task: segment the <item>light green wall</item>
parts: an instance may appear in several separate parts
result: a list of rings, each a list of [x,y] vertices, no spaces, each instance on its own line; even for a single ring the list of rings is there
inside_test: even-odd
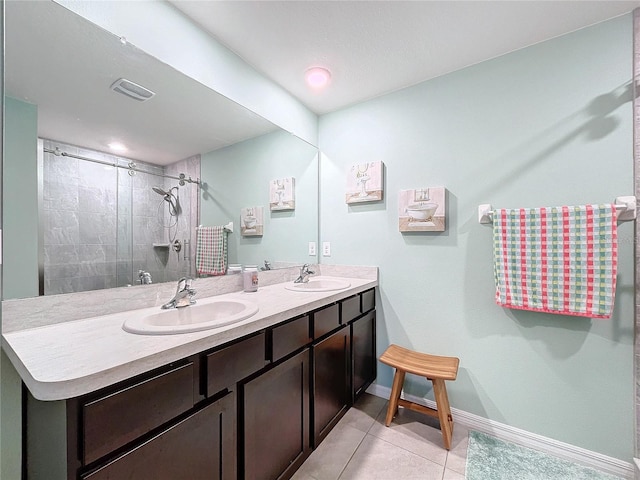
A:
[[[229,236],[229,263],[263,264],[264,260],[300,263],[315,262],[315,257],[308,257],[308,241],[317,241],[318,233],[318,156],[316,148],[284,131],[279,131],[201,155],[201,178],[207,185],[203,191],[201,207],[201,224],[206,225],[220,225],[233,221],[235,225],[234,233]],[[269,212],[269,181],[285,177],[295,177],[295,210]],[[242,237],[240,230],[240,209],[254,206],[264,206],[264,235],[260,237]]]
[[[8,97],[4,97],[4,134],[2,203],[3,207],[3,245],[2,292],[3,298],[24,298],[38,295],[38,220],[36,171],[37,167],[37,108],[33,105]],[[0,468],[0,478],[20,478],[21,464],[22,415],[21,410],[21,379],[3,352],[1,366],[0,415],[2,419],[0,434],[2,445],[2,454]],[[26,252],[18,255],[11,252]],[[12,204],[21,208],[11,208]]]
[[[619,272],[615,311],[612,320],[594,320],[503,309],[494,304],[491,227],[477,222],[477,205],[489,202],[495,207],[528,207],[610,202],[618,195],[633,195],[631,94],[632,24],[628,15],[461,70],[320,118],[321,178],[321,241],[331,241],[332,255],[321,262],[378,265],[380,269],[379,354],[390,342],[436,354],[459,356],[461,361],[458,379],[448,385],[452,406],[505,424],[631,462],[633,451],[633,223],[619,225]],[[446,232],[402,234],[398,230],[398,190],[444,185],[448,190]],[[346,170],[351,164],[379,160],[386,164],[385,201],[349,207],[344,202]],[[410,378],[407,389],[410,393],[434,398],[423,380]],[[391,369],[380,364],[378,384],[391,386]]]
[[[26,298],[38,295],[38,208],[37,169],[37,106],[5,96],[5,120],[4,131],[5,135],[3,167],[3,203],[5,207],[3,213],[3,258],[4,266],[3,298]]]

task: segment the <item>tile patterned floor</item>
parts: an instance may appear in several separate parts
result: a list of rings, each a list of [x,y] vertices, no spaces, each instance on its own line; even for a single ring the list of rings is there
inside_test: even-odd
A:
[[[292,480],[408,480],[412,479],[429,480],[464,480],[468,439],[468,431],[459,425],[455,424],[451,451],[444,450],[437,419],[402,409],[389,427],[384,426],[387,400],[366,393],[347,413],[295,474]]]

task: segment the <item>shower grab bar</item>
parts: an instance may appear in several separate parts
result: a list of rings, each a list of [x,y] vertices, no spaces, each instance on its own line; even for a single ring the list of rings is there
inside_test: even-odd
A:
[[[637,213],[637,200],[635,196],[620,196],[615,198],[615,206],[617,213],[617,221],[626,221],[635,220]],[[478,206],[478,222],[481,224],[491,224],[493,221],[493,208],[491,204],[482,204]]]

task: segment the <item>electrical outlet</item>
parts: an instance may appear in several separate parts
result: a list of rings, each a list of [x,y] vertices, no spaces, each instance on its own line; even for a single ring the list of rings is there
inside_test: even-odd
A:
[[[326,256],[331,256],[331,247],[330,242],[323,242],[322,247],[323,256],[328,257]]]
[[[308,255],[311,256],[316,256],[316,243],[314,242],[309,242],[308,245]]]

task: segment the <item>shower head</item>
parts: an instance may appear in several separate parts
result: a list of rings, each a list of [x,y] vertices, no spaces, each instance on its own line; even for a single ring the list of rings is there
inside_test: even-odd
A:
[[[153,186],[152,189],[155,192],[163,196],[168,196],[171,194],[160,187],[158,186]]]
[[[153,186],[152,189],[155,192],[163,196],[165,201],[170,204],[169,212],[171,216],[176,216],[180,211],[179,201],[177,196],[172,193],[172,189],[178,191],[178,187],[174,187],[166,191],[162,188],[158,186]]]

